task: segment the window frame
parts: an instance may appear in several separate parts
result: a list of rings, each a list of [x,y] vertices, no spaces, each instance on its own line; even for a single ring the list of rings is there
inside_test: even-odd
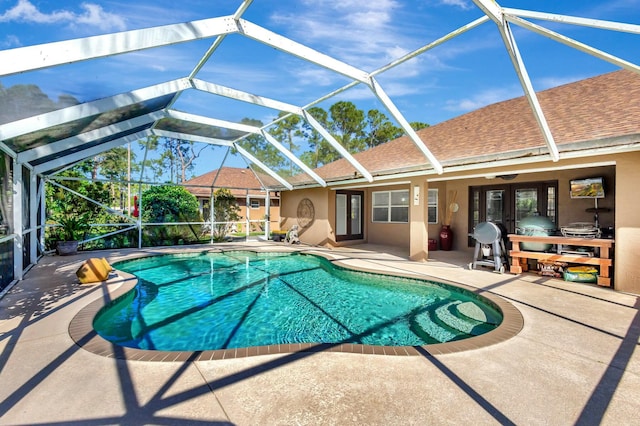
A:
[[[409,189],[403,189],[399,190],[372,191],[372,202],[371,221],[374,223],[409,223],[410,192]],[[400,208],[406,208],[406,220],[393,220],[392,211]],[[392,193],[406,193],[406,204],[393,204],[392,201],[393,200]],[[387,206],[376,205],[376,198],[377,194],[387,194]],[[387,220],[376,220],[376,209],[380,210],[382,209],[386,209],[387,215],[386,214]]]
[[[438,188],[429,188],[427,196],[427,224],[439,224],[439,193]],[[430,217],[429,213],[429,209],[433,208],[435,209],[435,221],[430,221],[429,218]],[[431,202],[431,194],[435,194],[435,202]]]
[[[250,199],[250,203],[249,201],[250,207],[252,209],[259,209],[260,207],[260,200],[258,199]],[[256,205],[254,207],[254,203],[255,201]]]

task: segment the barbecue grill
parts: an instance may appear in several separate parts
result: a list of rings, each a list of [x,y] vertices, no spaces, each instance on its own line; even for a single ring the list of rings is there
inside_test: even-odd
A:
[[[495,272],[504,273],[505,267],[508,263],[506,248],[504,240],[506,236],[507,232],[504,225],[491,222],[480,222],[474,229],[474,233],[468,234],[476,240],[473,261],[468,265],[469,269],[476,269],[477,265],[494,267]]]

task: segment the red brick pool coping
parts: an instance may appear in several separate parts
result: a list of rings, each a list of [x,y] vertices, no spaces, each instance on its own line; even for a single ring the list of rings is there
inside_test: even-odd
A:
[[[345,343],[307,343],[285,344],[218,350],[186,351],[166,351],[146,350],[119,346],[99,336],[93,328],[93,320],[102,308],[134,288],[137,283],[137,277],[117,270],[118,276],[106,282],[95,284],[106,286],[105,297],[91,302],[86,306],[71,320],[68,332],[73,341],[86,351],[102,356],[119,359],[160,362],[204,361],[247,357],[262,355],[321,352],[335,352],[361,354],[394,356],[439,355],[477,349],[503,342],[515,336],[522,330],[524,323],[522,315],[513,305],[502,298],[489,292],[462,284],[439,279],[433,279],[417,274],[387,274],[379,270],[348,265],[321,252],[313,252],[345,268],[359,271],[427,280],[454,286],[483,297],[496,306],[503,313],[503,321],[496,329],[484,334],[457,341],[426,345],[417,347],[409,346],[379,346]],[[114,291],[107,288],[120,284]],[[244,249],[240,251],[261,251],[250,249]],[[233,250],[206,250],[216,252]]]

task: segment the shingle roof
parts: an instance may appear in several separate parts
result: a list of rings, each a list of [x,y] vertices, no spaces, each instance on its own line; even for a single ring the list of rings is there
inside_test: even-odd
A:
[[[246,193],[245,189],[249,189],[249,195],[264,196],[264,192],[260,181],[251,169],[244,168],[223,167],[188,180],[184,184],[187,190],[196,196],[205,197],[210,196],[210,188],[214,183],[215,178],[215,188],[230,188],[232,194],[238,197],[244,197]],[[271,182],[265,182],[266,185]],[[265,176],[261,176],[262,180]],[[271,181],[270,177],[266,176]]]
[[[550,89],[537,93],[539,101],[559,150],[569,149],[568,144],[592,142],[620,136],[636,136],[640,143],[640,75],[631,71],[621,70]],[[546,150],[546,144],[525,96],[490,105],[416,132],[440,162],[451,164],[470,161],[474,158],[494,154],[513,153],[520,156],[528,155],[522,150]],[[353,156],[373,175],[406,170],[431,168],[424,156],[406,135]],[[326,165],[315,171],[322,177],[328,180],[353,176],[355,170],[346,160],[342,159]]]

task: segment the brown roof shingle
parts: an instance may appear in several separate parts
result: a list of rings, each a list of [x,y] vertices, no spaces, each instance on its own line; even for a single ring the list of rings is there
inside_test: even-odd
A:
[[[218,174],[218,169],[212,171],[193,178],[183,183],[187,190],[196,196],[205,197],[210,196],[210,188],[214,183],[215,178],[215,188],[230,188],[233,195],[240,197],[244,197],[246,193],[245,189],[249,189],[249,195],[264,195],[260,181],[251,169],[245,168],[221,167]],[[261,179],[268,178],[269,182],[264,182],[267,186],[272,179],[268,176],[261,176]]]
[[[537,96],[558,148],[562,151],[562,145],[595,141],[619,136],[638,135],[640,140],[640,75],[631,71],[621,70],[539,92]],[[440,162],[449,163],[468,161],[475,157],[527,150],[546,149],[544,138],[526,98],[520,97],[487,106],[417,132],[421,139]],[[420,151],[407,136],[404,136],[353,156],[372,174],[383,174],[395,171],[432,168]],[[346,160],[342,159],[321,167],[315,171],[326,180],[352,177],[355,170]]]

